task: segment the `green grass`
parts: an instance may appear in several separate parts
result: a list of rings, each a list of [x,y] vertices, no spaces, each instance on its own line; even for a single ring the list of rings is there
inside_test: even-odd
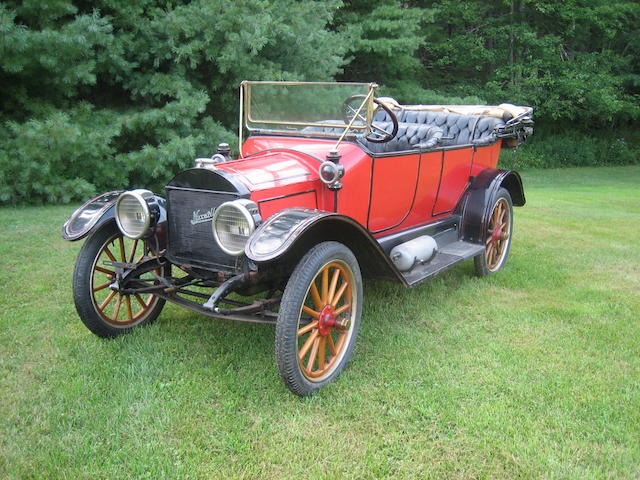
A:
[[[81,244],[63,242],[58,231],[72,207],[0,208],[0,478],[408,478],[639,478],[640,468],[640,167],[525,171],[527,206],[516,210],[514,241],[507,268],[491,278],[476,279],[468,262],[413,290],[382,282],[367,282],[361,334],[351,363],[339,380],[310,399],[292,396],[281,383],[274,364],[274,327],[212,320],[169,305],[154,325],[110,342],[91,335],[76,317],[70,289],[73,262]]]

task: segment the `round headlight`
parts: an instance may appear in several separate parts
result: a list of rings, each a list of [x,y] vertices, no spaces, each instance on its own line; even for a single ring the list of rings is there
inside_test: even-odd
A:
[[[118,227],[124,235],[133,239],[139,239],[146,235],[150,229],[152,217],[147,199],[153,197],[153,193],[148,190],[140,189],[125,192],[120,195],[116,203],[116,209],[115,216]]]
[[[218,244],[223,251],[230,255],[237,256],[243,253],[246,243],[256,227],[254,216],[257,216],[257,206],[253,201],[242,199],[223,203],[218,207],[212,220],[212,227],[214,236]]]

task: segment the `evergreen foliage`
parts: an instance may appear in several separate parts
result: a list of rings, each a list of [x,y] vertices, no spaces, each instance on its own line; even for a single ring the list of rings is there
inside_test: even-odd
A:
[[[179,169],[191,164],[194,157],[211,155],[218,141],[236,141],[238,84],[243,80],[333,80],[376,81],[383,86],[382,93],[407,103],[500,103],[505,101],[536,106],[538,129],[534,141],[524,147],[518,164],[541,166],[638,162],[638,141],[632,133],[640,115],[640,6],[633,0],[574,0],[566,3],[549,0],[354,0],[350,1],[244,0],[99,0],[92,2],[77,0],[8,0],[0,5],[0,203],[75,202],[100,191],[137,186],[161,186]]]

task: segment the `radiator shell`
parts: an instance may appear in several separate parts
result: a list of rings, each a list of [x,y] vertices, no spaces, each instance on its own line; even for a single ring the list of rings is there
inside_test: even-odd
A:
[[[223,192],[167,187],[167,226],[168,232],[167,257],[173,264],[204,268],[211,270],[232,272],[237,270],[239,262],[239,257],[229,255],[222,251],[214,238],[211,220],[213,213],[222,203],[240,198],[238,194]]]

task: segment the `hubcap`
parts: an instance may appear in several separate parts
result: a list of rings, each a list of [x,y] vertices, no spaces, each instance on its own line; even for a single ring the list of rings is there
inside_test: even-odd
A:
[[[331,329],[335,326],[336,322],[336,318],[334,314],[334,308],[330,305],[326,305],[322,310],[319,317],[318,324],[318,334],[325,337],[331,334]]]

